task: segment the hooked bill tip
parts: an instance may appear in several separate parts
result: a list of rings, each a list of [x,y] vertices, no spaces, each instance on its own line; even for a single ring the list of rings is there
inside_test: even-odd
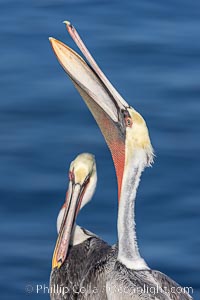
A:
[[[50,42],[56,39],[52,38],[54,37],[50,37],[48,38]]]
[[[71,23],[68,21],[64,21],[62,22],[68,26],[71,26]]]
[[[62,262],[61,258],[58,262],[57,267],[59,270],[62,265]]]

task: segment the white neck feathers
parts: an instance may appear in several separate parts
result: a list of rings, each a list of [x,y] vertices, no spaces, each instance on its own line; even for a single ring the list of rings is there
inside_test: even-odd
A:
[[[137,150],[132,158],[128,162],[125,166],[120,199],[119,203],[118,216],[118,239],[119,245],[118,256],[118,260],[125,265],[128,269],[140,270],[149,269],[143,258],[140,256],[137,241],[135,226],[135,202],[137,190],[139,183],[141,174],[145,166],[146,154],[144,150]]]
[[[74,224],[73,230],[71,235],[70,244],[72,246],[74,246],[82,243],[92,236],[94,236],[94,234],[82,228],[78,225]]]

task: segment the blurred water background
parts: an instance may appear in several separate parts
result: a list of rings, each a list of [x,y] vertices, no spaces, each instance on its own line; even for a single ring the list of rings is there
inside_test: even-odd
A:
[[[67,172],[70,161],[80,152],[90,152],[95,154],[98,168],[98,186],[94,199],[80,214],[78,223],[101,236],[110,243],[116,242],[117,187],[114,170],[110,154],[99,130],[88,110],[55,58],[48,40],[48,36],[54,36],[77,50],[62,24],[62,20],[70,20],[76,27],[89,48],[104,71],[126,100],[140,112],[147,121],[156,155],[155,165],[144,172],[137,198],[137,230],[141,252],[151,267],[163,271],[184,286],[194,287],[194,299],[200,299],[200,198],[200,162],[199,158],[200,144],[200,2],[196,0],[169,0],[165,2],[157,0],[114,1],[98,0],[40,0],[28,1],[0,0],[0,35],[1,39],[0,54],[0,168],[1,172],[0,189],[0,220],[0,258],[1,262],[0,283],[1,299],[9,300],[20,299],[49,299],[48,292],[36,294],[36,284],[48,286],[52,254],[56,238],[56,220],[58,212],[64,200],[67,183]],[[26,290],[26,285],[32,285],[35,290],[29,294]]]

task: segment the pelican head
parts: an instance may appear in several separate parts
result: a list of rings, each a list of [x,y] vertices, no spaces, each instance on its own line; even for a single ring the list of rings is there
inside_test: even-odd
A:
[[[149,166],[153,160],[153,152],[147,126],[142,116],[123,99],[103,73],[96,63],[73,26],[69,22],[65,22],[69,33],[90,64],[90,66],[73,50],[63,43],[53,38],[50,38],[51,45],[60,63],[70,78],[84,100],[94,117],[103,134],[111,153],[114,163],[116,171],[118,183],[118,198],[120,199],[122,181],[124,173],[124,170],[129,161],[134,158],[139,160],[143,167]]]
[[[62,265],[66,258],[68,250],[71,235],[73,228],[74,223],[80,209],[90,201],[94,193],[96,186],[97,178],[95,158],[92,154],[84,153],[77,156],[70,166],[69,173],[69,183],[68,190],[66,194],[66,200],[64,205],[59,214],[57,222],[57,227],[59,232],[53,256],[52,264],[52,268],[58,268]]]

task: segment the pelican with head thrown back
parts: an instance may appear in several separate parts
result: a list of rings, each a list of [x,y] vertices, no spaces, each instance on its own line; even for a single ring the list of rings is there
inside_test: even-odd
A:
[[[60,63],[70,78],[84,100],[94,117],[106,141],[111,153],[116,171],[118,184],[118,219],[117,223],[118,235],[118,252],[115,264],[107,279],[106,286],[108,299],[191,299],[189,295],[185,293],[183,295],[177,294],[164,293],[165,284],[169,287],[177,284],[162,273],[150,269],[145,261],[141,256],[138,249],[136,236],[134,210],[136,194],[141,175],[145,167],[149,166],[153,161],[153,151],[146,123],[141,115],[122,98],[100,69],[84,44],[76,30],[69,22],[65,22],[69,33],[89,63],[88,65],[78,54],[63,43],[53,38],[50,38],[51,45]],[[135,287],[148,286],[159,286],[159,291],[157,295],[136,293]],[[122,285],[121,292],[111,287]]]

